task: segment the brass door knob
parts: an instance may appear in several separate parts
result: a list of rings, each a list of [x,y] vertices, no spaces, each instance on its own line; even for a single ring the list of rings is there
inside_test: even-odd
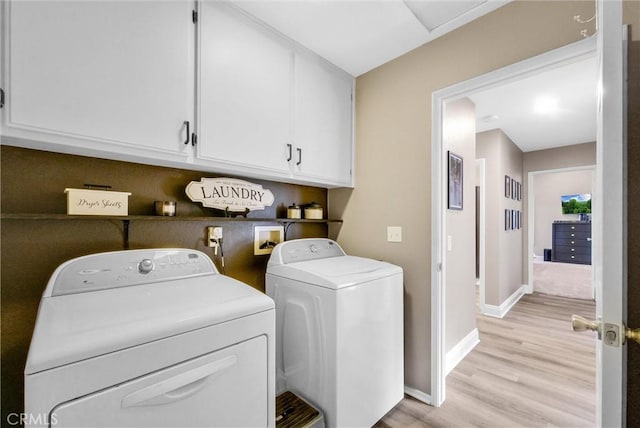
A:
[[[635,342],[640,343],[640,329],[635,329],[625,328],[625,337],[628,339],[634,340]]]
[[[572,315],[571,321],[572,323],[572,331],[582,331],[589,330],[594,331],[600,333],[601,324],[600,322],[588,320],[582,316],[576,315]]]

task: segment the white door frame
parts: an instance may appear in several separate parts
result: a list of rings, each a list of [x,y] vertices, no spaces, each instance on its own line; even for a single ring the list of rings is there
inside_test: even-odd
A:
[[[438,407],[443,403],[446,397],[445,380],[445,295],[443,284],[446,284],[445,271],[446,261],[445,216],[446,208],[444,187],[446,182],[446,162],[442,134],[443,113],[445,103],[484,90],[587,58],[596,54],[596,42],[593,37],[580,41],[471,79],[434,92],[432,98],[432,216],[431,233],[432,237],[431,260],[431,325],[431,405]]]
[[[431,266],[432,274],[432,352],[431,401],[434,406],[440,406],[445,400],[444,295],[446,252],[444,247],[445,219],[444,189],[446,161],[442,138],[442,117],[445,102],[469,95],[474,92],[527,76],[555,66],[572,62],[596,53],[599,71],[599,86],[596,185],[594,191],[593,256],[596,284],[596,315],[603,331],[611,326],[618,327],[617,346],[605,345],[602,340],[597,340],[596,420],[599,427],[623,427],[626,423],[626,350],[623,340],[627,308],[626,174],[626,61],[625,56],[628,30],[622,26],[622,0],[598,0],[597,5],[597,24],[596,47],[592,37],[433,93],[432,100],[432,254]]]
[[[618,346],[605,345],[603,340],[597,341],[597,360],[600,364],[596,370],[597,404],[597,423],[603,427],[626,427],[626,346],[620,343],[620,336],[624,337],[624,324],[627,320],[627,277],[626,142],[626,51],[628,28],[622,26],[622,0],[601,0],[597,2],[599,95],[598,102],[596,190],[594,194],[599,198],[592,203],[595,207],[592,234],[595,243],[594,248],[600,254],[595,254],[596,317],[601,323],[601,330],[607,331],[611,325],[617,326],[621,333],[617,336]]]
[[[478,289],[479,297],[479,308],[481,313],[484,314],[487,312],[486,306],[485,289],[486,267],[485,265],[486,261],[486,191],[486,158],[481,158],[475,160],[477,171],[476,176],[479,176],[479,183],[475,183],[480,187],[479,196],[479,205],[477,209],[479,212],[479,222],[478,226],[479,230],[478,234],[479,238],[478,249],[479,247],[479,285]]]
[[[596,169],[596,165],[579,166],[546,170],[529,171],[527,179],[527,244],[528,242],[526,254],[528,277],[525,292],[529,294],[534,291],[534,261],[535,227],[535,177],[541,175],[547,174],[580,171],[592,171],[591,193],[593,194],[596,186],[595,181]],[[592,295],[595,299],[595,272],[592,268]]]

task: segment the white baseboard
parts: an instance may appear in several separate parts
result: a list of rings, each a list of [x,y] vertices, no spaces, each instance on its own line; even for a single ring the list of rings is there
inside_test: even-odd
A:
[[[446,355],[445,370],[445,376],[449,374],[464,358],[467,354],[473,350],[476,345],[480,342],[478,329],[477,328],[472,331],[449,351]]]
[[[517,290],[499,306],[485,304],[485,309],[483,313],[485,315],[499,318],[503,318],[510,310],[520,299],[525,293],[525,289],[526,285],[523,285]]]
[[[432,399],[431,395],[425,393],[416,389],[409,387],[405,385],[404,388],[404,393],[412,397],[429,405],[433,405]]]
[[[525,294],[531,294],[534,292],[532,284],[523,284],[523,290]]]

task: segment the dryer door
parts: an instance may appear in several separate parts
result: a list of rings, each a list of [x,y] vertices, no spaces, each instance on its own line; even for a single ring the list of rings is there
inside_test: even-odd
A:
[[[267,341],[264,335],[241,343],[130,381],[60,405],[53,409],[51,417],[57,427],[112,427],[116,426],[157,427],[231,427],[268,426]]]

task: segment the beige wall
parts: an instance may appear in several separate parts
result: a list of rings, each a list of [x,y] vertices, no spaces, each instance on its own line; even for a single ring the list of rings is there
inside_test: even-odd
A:
[[[527,216],[528,208],[528,176],[530,172],[553,170],[558,169],[576,167],[592,166],[596,164],[596,146],[595,142],[536,151],[524,153],[523,162],[523,170],[524,196],[523,201],[524,223],[525,231],[528,226],[528,220]],[[525,233],[523,237],[523,261],[525,267],[528,263],[528,235]],[[528,284],[532,286],[532,278],[529,278],[529,274],[528,269],[523,269],[523,283]]]
[[[578,221],[578,214],[563,214],[560,201],[562,195],[592,193],[594,176],[592,170],[580,170],[574,171],[540,174],[534,176],[534,254],[542,260],[544,248],[552,249],[552,223],[557,220],[570,221]]]
[[[403,267],[405,276],[405,385],[430,394],[431,336],[431,190],[431,96],[434,91],[579,40],[582,26],[573,21],[573,15],[593,16],[594,1],[515,1],[465,26],[359,77],[356,82],[356,127],[355,190],[339,189],[329,191],[330,215],[342,218],[345,224],[335,233],[339,242],[349,253],[388,260]],[[390,225],[403,227],[403,243],[386,243],[386,227]]]
[[[485,159],[486,226],[485,241],[486,256],[485,271],[485,303],[494,306],[499,306],[520,288],[523,268],[522,261],[522,237],[525,229],[505,230],[505,209],[522,210],[522,202],[517,200],[505,197],[505,174],[522,184],[522,166],[523,153],[501,130],[497,129],[477,134],[476,139],[476,158]]]
[[[443,114],[443,140],[445,152],[450,151],[463,158],[463,210],[447,209],[445,218],[446,235],[452,244],[445,255],[447,259],[445,281],[446,298],[445,351],[447,353],[476,328],[475,305],[476,296],[475,289],[475,169],[475,105],[468,97],[446,103]]]
[[[505,231],[499,235],[500,242],[499,247],[500,252],[499,267],[500,274],[498,288],[498,299],[493,301],[487,298],[485,303],[499,306],[520,289],[522,282],[523,271],[522,256],[524,228]],[[504,195],[504,175],[507,175],[519,183],[523,183],[522,176],[523,152],[502,132],[500,141],[501,147],[500,169],[502,173],[501,188],[497,191]],[[522,211],[522,200],[510,199],[503,196],[501,213],[504,220],[504,209]]]

